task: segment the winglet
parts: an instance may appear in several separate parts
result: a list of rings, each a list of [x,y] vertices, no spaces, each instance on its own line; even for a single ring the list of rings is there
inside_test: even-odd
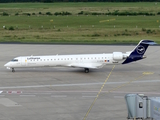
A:
[[[147,49],[149,45],[153,45],[156,44],[154,41],[150,40],[141,40],[137,46],[133,49],[129,56],[122,64],[126,64],[134,61],[140,60],[146,58],[143,56]]]

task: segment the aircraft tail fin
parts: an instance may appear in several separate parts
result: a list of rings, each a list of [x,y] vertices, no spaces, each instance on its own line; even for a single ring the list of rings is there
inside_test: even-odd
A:
[[[135,47],[127,58],[122,64],[126,64],[134,61],[140,60],[145,58],[144,54],[146,51],[149,45],[152,45],[157,44],[153,41],[149,40],[141,40],[137,46]]]

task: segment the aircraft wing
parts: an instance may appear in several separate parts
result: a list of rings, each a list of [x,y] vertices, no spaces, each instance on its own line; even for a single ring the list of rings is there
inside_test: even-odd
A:
[[[94,63],[75,63],[68,65],[71,67],[86,68],[96,69],[101,68],[105,65],[102,64]]]

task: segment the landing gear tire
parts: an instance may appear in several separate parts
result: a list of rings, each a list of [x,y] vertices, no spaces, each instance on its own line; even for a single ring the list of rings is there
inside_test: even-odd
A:
[[[15,72],[14,68],[12,68],[12,72]]]
[[[85,70],[85,73],[89,73],[89,69],[87,68],[83,69]]]

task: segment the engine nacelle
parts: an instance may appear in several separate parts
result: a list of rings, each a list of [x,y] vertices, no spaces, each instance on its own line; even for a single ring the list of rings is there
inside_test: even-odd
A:
[[[113,52],[113,60],[118,61],[122,60],[126,58],[125,54],[124,56],[122,52]]]

